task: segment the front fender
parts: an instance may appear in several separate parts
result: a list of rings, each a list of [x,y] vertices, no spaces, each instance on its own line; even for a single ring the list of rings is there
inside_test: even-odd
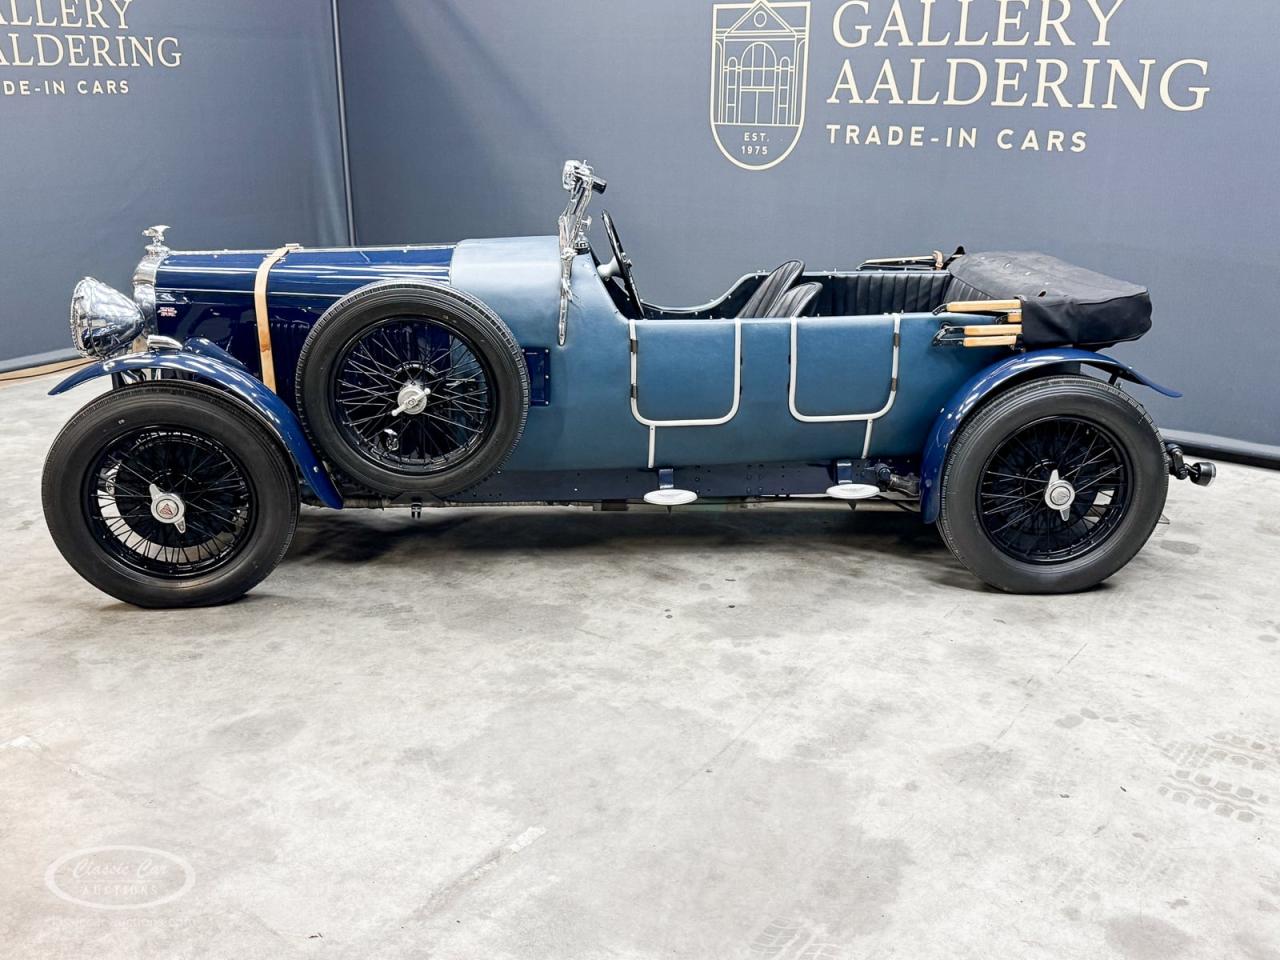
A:
[[[50,395],[58,395],[96,378],[112,374],[143,370],[170,370],[185,373],[224,389],[249,407],[282,443],[293,459],[302,477],[320,501],[330,508],[341,509],[344,501],[312,448],[297,417],[284,401],[248,372],[235,358],[207,340],[194,339],[187,342],[182,350],[145,352],[118,357],[96,363],[79,370],[59,383],[50,391]]]
[[[1124,363],[1106,355],[1075,348],[1059,348],[1016,355],[981,371],[956,391],[937,416],[922,455],[921,476],[921,517],[926,524],[936,521],[940,507],[940,480],[950,443],[964,420],[983,400],[1008,381],[1022,377],[1033,371],[1048,373],[1054,368],[1072,365],[1092,366],[1124,379],[1147,386],[1168,397],[1179,398],[1182,393],[1159,385]]]

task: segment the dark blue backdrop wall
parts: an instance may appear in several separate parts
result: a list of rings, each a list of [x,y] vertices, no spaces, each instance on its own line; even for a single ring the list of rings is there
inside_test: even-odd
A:
[[[953,249],[1038,249],[1151,286],[1157,313],[1153,333],[1116,353],[1187,392],[1183,402],[1144,396],[1165,426],[1280,445],[1280,406],[1272,299],[1278,198],[1272,144],[1278,128],[1280,5],[1271,0],[1071,0],[813,0],[760,10],[745,2],[715,6],[710,0],[528,0],[519,4],[494,0],[340,0],[358,235],[369,243],[554,232],[560,161],[585,156],[611,181],[606,198],[634,258],[642,291],[655,302],[706,301],[744,271],[799,256],[815,267],[847,267],[865,257]],[[732,58],[742,90],[713,88]],[[808,85],[778,86],[784,58]],[[719,60],[713,54],[713,18],[721,32]],[[795,149],[778,162],[797,129]]]
[[[347,234],[330,0],[136,0],[101,3],[6,0],[0,12],[0,359],[24,358],[69,347],[66,317],[71,287],[86,272],[125,290],[145,243],[139,231],[155,223],[171,224],[170,243],[176,247],[276,246],[285,239],[314,244],[341,241]]]
[[[864,257],[953,248],[1037,248],[1151,286],[1157,310],[1151,335],[1116,352],[1188,393],[1180,403],[1146,396],[1164,426],[1264,444],[1280,445],[1280,399],[1270,302],[1278,206],[1271,146],[1278,124],[1280,5],[1268,0],[1213,4],[1190,0],[785,0],[770,4],[702,0],[338,0],[357,239],[374,243],[552,232],[560,204],[559,167],[566,157],[586,157],[612,182],[608,196],[650,300],[706,301],[743,272],[799,256],[818,268],[851,266]],[[165,221],[175,247],[343,243],[347,230],[332,0],[120,0],[111,4],[6,0],[0,12],[0,361],[66,349],[65,306],[72,283],[87,271],[123,287],[141,250],[140,228]]]

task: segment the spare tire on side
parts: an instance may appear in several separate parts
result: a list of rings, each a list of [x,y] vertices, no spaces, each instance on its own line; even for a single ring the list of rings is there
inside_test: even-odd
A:
[[[296,378],[299,412],[312,439],[336,468],[357,482],[385,495],[419,494],[444,498],[480,482],[500,468],[521,436],[529,407],[528,373],[521,350],[506,325],[480,301],[449,287],[433,283],[395,280],[377,283],[353,292],[333,305],[313,327],[300,354]]]

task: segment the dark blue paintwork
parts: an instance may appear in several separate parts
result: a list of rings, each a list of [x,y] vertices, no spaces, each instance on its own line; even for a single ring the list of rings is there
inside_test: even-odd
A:
[[[373,281],[396,278],[448,281],[453,245],[437,245],[352,249],[305,249],[291,252],[271,269],[270,296],[338,297]],[[201,292],[229,292],[252,294],[257,271],[268,251],[173,252],[159,267],[156,284],[158,290],[167,290],[178,296]]]
[[[1079,365],[1090,366],[1115,374],[1124,379],[1144,385],[1168,397],[1179,398],[1183,394],[1154,382],[1123,362],[1103,354],[1072,348],[1060,348],[1030,352],[1010,357],[983,370],[958,389],[942,408],[935,419],[923,452],[921,464],[921,517],[927,524],[936,521],[940,508],[940,479],[950,444],[961,424],[983,400],[1011,380],[1034,373],[1039,374],[1051,373],[1055,369]]]
[[[380,280],[403,279],[448,283],[453,245],[304,250],[291,252],[270,271],[269,306],[278,395],[296,412],[295,379],[297,357],[312,326],[334,302],[354,290]],[[241,360],[251,373],[260,377],[253,289],[257,271],[268,251],[176,252],[167,257],[157,272],[158,332],[184,342],[192,336],[207,338]]]
[[[203,337],[193,337],[185,341],[183,349],[227,364],[247,373],[247,367],[239,360],[222,348]]]
[[[117,373],[145,370],[166,370],[182,372],[219,386],[250,407],[274,433],[290,453],[303,479],[323,504],[339,510],[344,501],[306,439],[305,432],[292,410],[233,358],[227,356],[213,344],[205,341],[201,343],[188,343],[183,351],[149,352],[119,357],[93,364],[79,370],[61,382],[50,391],[51,396],[63,393],[93,379]]]
[[[531,406],[545,406],[551,403],[550,358],[550,349],[545,347],[530,348],[526,347],[523,352],[529,379]]]

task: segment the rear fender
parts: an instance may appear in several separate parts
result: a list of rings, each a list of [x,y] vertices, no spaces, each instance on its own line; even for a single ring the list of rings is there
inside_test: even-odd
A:
[[[187,341],[182,350],[149,351],[114,358],[87,366],[60,382],[50,391],[50,395],[62,394],[89,381],[106,375],[145,370],[167,370],[185,373],[225,390],[251,412],[274,434],[291,456],[305,482],[320,501],[330,508],[341,509],[344,501],[312,448],[297,417],[284,401],[253,376],[234,357],[203,337]]]
[[[1180,392],[1159,385],[1123,362],[1102,354],[1074,348],[1035,351],[1013,356],[981,371],[956,391],[937,416],[922,455],[921,468],[921,516],[925,523],[936,522],[940,507],[940,481],[950,443],[965,419],[987,398],[1015,379],[1022,380],[1029,374],[1048,374],[1064,367],[1090,366],[1131,382],[1141,384],[1171,398],[1182,397]]]

